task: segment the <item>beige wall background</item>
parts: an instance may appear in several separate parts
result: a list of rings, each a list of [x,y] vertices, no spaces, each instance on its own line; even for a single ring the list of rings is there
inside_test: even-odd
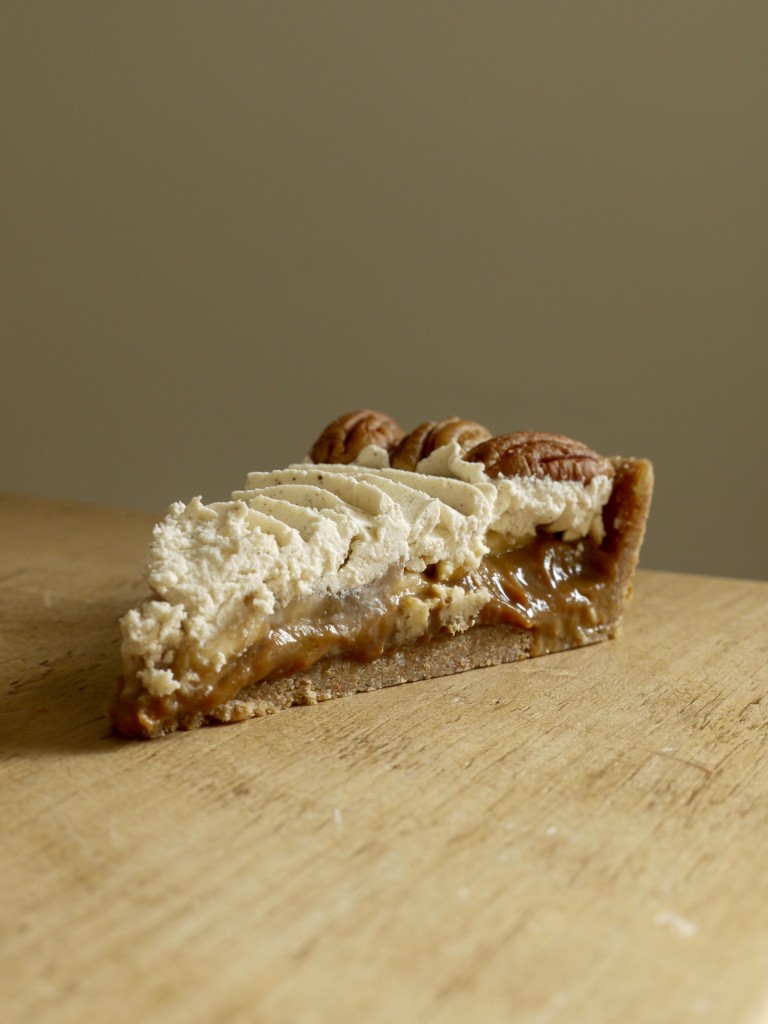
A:
[[[644,557],[646,567],[768,578],[766,439],[768,196],[766,188],[768,85],[768,3],[754,2],[418,2],[46,2],[3,3],[1,36],[2,376],[0,380],[0,488],[161,511],[173,499],[226,497],[252,468],[271,468],[302,456],[325,422],[353,407],[387,410],[406,426],[454,413],[485,421],[496,432],[533,427],[571,434],[608,453],[650,456],[657,467],[657,494]]]

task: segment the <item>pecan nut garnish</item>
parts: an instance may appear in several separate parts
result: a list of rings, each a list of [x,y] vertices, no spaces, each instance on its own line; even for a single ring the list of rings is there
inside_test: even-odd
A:
[[[364,409],[342,415],[327,426],[311,448],[310,457],[314,463],[351,463],[366,446],[374,444],[390,451],[404,437],[404,431],[394,419],[382,413],[371,410]]]
[[[584,444],[562,435],[541,432],[524,431],[491,438],[473,447],[464,457],[466,461],[483,463],[488,477],[532,476],[560,481],[578,481],[586,484],[598,475],[613,476],[615,470],[610,460],[594,451]]]
[[[439,421],[428,421],[421,424],[399,442],[391,457],[392,468],[415,471],[418,463],[432,453],[436,449],[455,441],[466,452],[480,442],[491,437],[490,431],[480,424],[470,420],[464,420],[457,417],[452,417]]]

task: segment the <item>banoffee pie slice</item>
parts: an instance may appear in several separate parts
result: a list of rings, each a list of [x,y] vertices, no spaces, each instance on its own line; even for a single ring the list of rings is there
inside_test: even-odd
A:
[[[149,596],[121,619],[124,668],[110,712],[114,727],[124,735],[145,737],[270,714],[288,707],[587,645],[615,636],[631,587],[651,499],[654,474],[648,460],[601,456],[583,444],[555,433],[521,432],[494,437],[481,424],[456,418],[422,424],[407,435],[391,417],[363,409],[334,420],[316,441],[307,460],[276,471],[250,473],[243,489],[226,502],[174,504],[155,529],[146,572]]]

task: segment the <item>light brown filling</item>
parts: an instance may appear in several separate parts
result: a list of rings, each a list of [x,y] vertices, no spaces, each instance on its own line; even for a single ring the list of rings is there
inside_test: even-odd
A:
[[[432,577],[429,568],[422,576],[394,569],[375,585],[290,606],[273,619],[266,634],[217,674],[198,667],[200,682],[163,697],[150,695],[133,680],[122,680],[111,714],[116,728],[127,735],[148,735],[173,728],[184,714],[209,711],[236,696],[246,685],[283,678],[302,671],[324,658],[341,658],[368,662],[395,648],[420,643],[456,630],[442,596],[446,592]],[[505,624],[532,631],[532,655],[585,644],[607,635],[615,599],[613,560],[590,538],[573,543],[542,532],[527,546],[487,555],[478,569],[443,582],[471,593],[484,587],[492,597],[471,620],[472,628]],[[416,637],[404,627],[408,601],[415,598],[429,609]],[[178,656],[186,662],[188,655],[183,652]]]

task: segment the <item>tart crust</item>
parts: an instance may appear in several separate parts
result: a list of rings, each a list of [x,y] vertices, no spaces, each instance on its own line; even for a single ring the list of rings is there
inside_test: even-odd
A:
[[[553,643],[550,638],[543,650],[537,642],[537,629],[508,624],[472,626],[464,632],[418,640],[380,655],[374,661],[360,661],[336,657],[321,660],[307,669],[285,677],[246,684],[235,697],[207,711],[182,712],[173,724],[164,723],[163,729],[189,730],[208,724],[233,722],[269,715],[293,706],[314,704],[333,698],[524,659],[539,654],[565,650],[615,637],[626,603],[631,596],[632,580],[644,534],[653,488],[653,470],[648,460],[613,458],[614,480],[611,496],[603,511],[605,535],[599,548],[611,569],[608,594],[597,609],[594,624],[587,634],[564,623]]]

